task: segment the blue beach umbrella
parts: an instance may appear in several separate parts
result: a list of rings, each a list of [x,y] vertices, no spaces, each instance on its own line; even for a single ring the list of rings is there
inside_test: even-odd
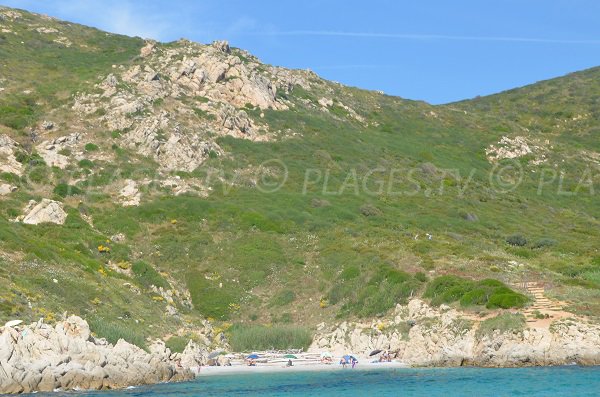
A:
[[[252,354],[248,356],[247,355],[247,359],[257,359],[260,357],[256,354]]]

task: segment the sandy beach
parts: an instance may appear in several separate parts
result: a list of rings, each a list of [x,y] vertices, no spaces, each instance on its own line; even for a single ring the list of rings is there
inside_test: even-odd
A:
[[[230,366],[218,366],[202,367],[198,375],[200,377],[204,376],[225,375],[260,373],[291,372],[299,372],[303,371],[310,372],[366,370],[396,369],[399,368],[409,368],[410,366],[404,363],[395,361],[391,362],[376,363],[372,363],[365,360],[359,362],[354,369],[348,364],[345,369],[342,365],[337,363],[331,364],[324,364],[317,362],[296,362],[294,359],[294,365],[290,367],[286,367],[286,361],[264,363],[260,363],[255,366],[249,366],[241,364],[234,364]]]

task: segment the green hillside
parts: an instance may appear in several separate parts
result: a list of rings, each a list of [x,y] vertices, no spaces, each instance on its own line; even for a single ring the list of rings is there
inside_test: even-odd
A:
[[[167,334],[183,328],[191,332],[207,317],[225,329],[232,323],[313,325],[338,318],[377,317],[414,295],[479,311],[527,305],[527,298],[515,292],[523,281],[545,281],[554,297],[567,302],[569,310],[594,317],[600,315],[600,203],[598,199],[600,158],[599,69],[593,69],[484,98],[438,106],[344,86],[323,80],[308,71],[283,71],[264,64],[235,47],[223,57],[236,57],[248,75],[219,77],[215,83],[234,88],[236,79],[249,79],[261,87],[265,78],[276,86],[275,106],[263,107],[250,103],[232,106],[246,115],[256,134],[224,133],[219,111],[225,107],[210,90],[204,97],[179,86],[169,68],[214,49],[184,41],[154,44],[152,56],[139,56],[145,40],[113,34],[20,11],[0,9],[0,133],[20,144],[14,153],[23,173],[2,172],[0,179],[17,190],[0,197],[0,320],[55,318],[66,310],[142,336]],[[166,144],[175,135],[208,145],[200,165],[166,169],[161,156],[145,149],[144,142],[131,143],[137,127],[167,111],[170,123],[153,132],[155,139]],[[15,223],[29,201],[44,198],[62,202],[68,215],[64,225]],[[171,91],[167,96],[148,90],[137,109],[118,118],[125,128],[116,128],[112,120],[115,103],[107,93],[111,89],[131,103],[143,85],[157,80]],[[61,148],[62,167],[46,164],[40,143],[77,132],[84,136],[71,148]],[[123,206],[117,197],[126,179],[138,184],[141,198],[139,205]],[[136,85],[124,76],[136,68],[151,67],[160,76]],[[512,158],[496,158],[489,145],[526,152]],[[178,195],[164,181],[193,187]],[[101,84],[113,72],[119,82],[109,88]],[[98,108],[87,113],[73,104],[79,102]],[[449,275],[463,278],[445,285]],[[0,150],[0,165],[10,160]],[[42,127],[46,120],[53,121],[54,128]]]

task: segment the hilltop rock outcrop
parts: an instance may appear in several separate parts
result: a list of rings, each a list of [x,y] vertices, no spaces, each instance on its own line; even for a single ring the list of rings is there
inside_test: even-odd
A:
[[[311,351],[329,350],[340,355],[349,352],[368,355],[374,349],[390,350],[396,358],[410,365],[423,366],[456,366],[469,365],[491,367],[527,366],[538,365],[562,365],[576,363],[584,365],[600,364],[600,325],[565,319],[555,321],[547,328],[530,328],[484,332],[479,331],[479,322],[469,318],[457,310],[444,306],[434,308],[415,298],[405,306],[398,305],[392,317],[386,320],[378,320],[368,323],[354,323],[344,322],[330,328],[322,326],[314,340]]]
[[[152,344],[148,352],[121,339],[114,345],[92,336],[87,322],[76,316],[71,316],[53,327],[40,321],[28,326],[0,327],[0,393],[25,393],[37,391],[73,390],[90,389],[99,390],[124,388],[137,385],[188,380],[194,377],[192,370],[184,366],[188,361],[175,362],[169,349],[161,342]]]

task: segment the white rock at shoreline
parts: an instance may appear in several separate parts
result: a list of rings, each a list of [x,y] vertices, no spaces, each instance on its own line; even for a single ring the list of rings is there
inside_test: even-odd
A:
[[[574,362],[584,365],[600,365],[600,326],[571,319],[565,320],[557,320],[548,328],[529,328],[516,332],[505,332],[495,331],[490,335],[477,335],[477,326],[472,326],[473,322],[458,311],[447,307],[434,308],[415,298],[405,306],[398,305],[392,318],[365,323],[352,323],[344,322],[330,328],[322,327],[315,337],[310,352],[330,351],[336,355],[340,355],[350,352],[367,356],[370,351],[377,349],[388,350],[394,353],[396,358],[407,364],[421,366],[453,366],[470,365],[492,367],[501,367],[543,365],[566,365]]]
[[[0,393],[24,393],[38,391],[73,390],[92,389],[96,390],[115,389],[138,385],[188,380],[195,376],[190,369],[179,365],[170,359],[171,353],[165,346],[161,353],[153,344],[149,353],[121,339],[114,346],[101,339],[92,338],[87,322],[76,315],[58,323],[53,327],[40,321],[28,326],[0,327]]]

